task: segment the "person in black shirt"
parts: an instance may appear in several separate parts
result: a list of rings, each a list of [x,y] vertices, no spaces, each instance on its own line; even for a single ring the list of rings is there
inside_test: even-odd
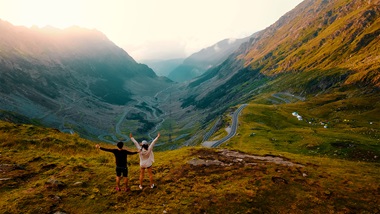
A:
[[[130,155],[139,153],[139,151],[134,152],[123,149],[122,150],[124,143],[122,142],[118,142],[117,145],[118,149],[109,149],[100,147],[98,144],[94,146],[101,150],[113,153],[115,157],[116,161],[116,190],[118,191],[122,190],[120,188],[120,184],[121,176],[125,177],[124,178],[125,184],[125,190],[126,192],[130,190],[128,186],[128,176],[127,159],[127,155]]]

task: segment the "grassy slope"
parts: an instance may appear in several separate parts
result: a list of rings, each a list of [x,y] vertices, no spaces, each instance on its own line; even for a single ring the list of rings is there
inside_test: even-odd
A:
[[[330,1],[316,0],[314,1],[305,1],[263,32],[260,40],[251,47],[249,51],[244,57],[246,61],[246,66],[250,65],[254,70],[261,67],[261,72],[270,75],[278,73],[294,71],[315,71],[337,69],[345,70],[351,74],[345,83],[348,84],[361,82],[366,84],[370,83],[379,87],[379,61],[378,52],[379,36],[378,38],[380,22],[379,16],[378,1],[348,1],[344,0]]]
[[[267,105],[269,98],[275,99],[270,94],[261,96],[244,109],[239,122],[240,126],[237,135],[223,147],[261,155],[267,154],[289,158],[296,162],[306,164],[305,170],[308,174],[301,184],[298,179],[292,179],[286,187],[265,189],[256,193],[256,197],[264,203],[273,202],[265,206],[273,207],[272,211],[286,213],[286,209],[296,206],[298,211],[294,210],[289,212],[302,213],[306,210],[318,213],[338,212],[347,213],[379,213],[379,185],[380,173],[378,169],[380,161],[380,119],[378,97],[366,96],[359,97],[353,94],[343,92],[317,96],[305,102],[299,102],[287,104]],[[296,111],[303,116],[303,120],[299,121],[291,114]],[[213,136],[220,139],[221,130]],[[279,172],[281,177],[287,177],[286,173]],[[287,201],[291,204],[281,204],[281,200]],[[321,122],[328,125],[325,129]],[[286,196],[295,198],[290,200]]]
[[[155,152],[156,161],[154,170],[157,188],[138,190],[138,156],[129,156],[129,176],[132,189],[130,193],[114,192],[114,159],[111,153],[94,150],[94,143],[71,135],[62,134],[55,130],[41,128],[30,125],[16,125],[5,122],[0,122],[0,160],[1,178],[12,178],[0,181],[0,209],[2,213],[51,213],[57,211],[72,213],[202,213],[299,213],[379,213],[379,141],[378,106],[368,109],[372,101],[358,98],[351,98],[348,105],[336,98],[337,94],[321,96],[310,102],[275,105],[265,105],[263,100],[257,99],[244,110],[240,120],[239,133],[223,147],[253,154],[264,155],[269,154],[284,157],[306,167],[286,166],[249,159],[240,160],[224,155],[217,150],[194,147],[164,152]],[[206,166],[188,164],[193,160],[224,161],[224,166],[216,165]],[[291,114],[295,110],[305,118],[314,123],[310,124],[304,121],[298,121]],[[328,130],[316,122],[330,120]],[[219,131],[216,135],[222,135]]]
[[[353,102],[348,106],[342,101],[338,101],[331,103],[322,103],[337,98],[330,95],[320,99],[313,103],[292,104],[280,105],[276,106],[260,104],[252,104],[244,111],[238,136],[233,141],[233,148],[240,148],[244,151],[254,152],[259,154],[271,152],[278,155],[282,152],[297,154],[297,155],[320,156],[334,158],[338,158],[351,161],[364,161],[380,163],[380,149],[379,145],[380,141],[379,114],[379,108],[365,112],[361,115],[356,113],[361,111],[360,109],[365,102],[354,103],[361,99],[355,98],[350,100]],[[297,120],[291,113],[295,111],[304,117],[302,121]],[[252,141],[261,143],[257,146],[252,143],[247,143]],[[356,112],[353,114],[347,114],[348,111]],[[350,109],[343,110],[343,106]],[[326,124],[327,128],[323,128]]]

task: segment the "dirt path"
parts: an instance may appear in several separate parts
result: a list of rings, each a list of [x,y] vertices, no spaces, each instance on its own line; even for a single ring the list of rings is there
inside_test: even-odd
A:
[[[221,149],[216,151],[215,153],[211,152],[203,153],[201,152],[202,155],[198,156],[200,159],[193,159],[189,161],[189,164],[196,166],[202,165],[205,166],[215,165],[222,166],[229,166],[233,164],[254,165],[261,163],[274,163],[280,165],[288,166],[293,167],[304,167],[304,165],[297,163],[292,162],[288,159],[284,157],[273,156],[269,155],[264,156],[252,155],[236,151],[233,151],[225,149]]]
[[[297,101],[305,101],[305,98],[300,96],[297,96],[287,92],[280,92],[278,93],[272,94],[271,96],[285,103],[291,103]]]

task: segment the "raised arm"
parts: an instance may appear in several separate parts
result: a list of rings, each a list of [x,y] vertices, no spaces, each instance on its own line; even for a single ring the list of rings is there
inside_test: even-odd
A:
[[[158,140],[159,136],[160,138],[160,134],[159,132],[156,138],[155,138],[149,146],[148,150],[152,150],[155,144]]]
[[[127,149],[124,150],[126,150],[128,155],[131,155],[139,153],[141,151],[131,151]]]
[[[138,150],[141,150],[141,147],[137,141],[133,138],[132,133],[130,133],[130,138],[131,140],[135,145]]]
[[[103,148],[98,145],[100,144],[97,144],[94,146],[98,149],[109,152],[112,152],[112,149]]]

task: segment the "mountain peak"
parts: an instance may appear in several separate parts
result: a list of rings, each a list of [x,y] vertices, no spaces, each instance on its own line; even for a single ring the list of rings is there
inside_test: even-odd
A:
[[[72,115],[82,112],[88,118],[98,118],[96,112],[88,109],[89,104],[72,102],[71,97],[75,100],[86,100],[91,103],[96,103],[92,108],[100,109],[104,106],[123,105],[133,100],[132,96],[142,94],[147,95],[156,94],[157,90],[168,84],[165,80],[158,78],[150,68],[143,64],[139,64],[122,49],[110,41],[103,33],[94,29],[90,30],[85,28],[74,26],[62,30],[48,26],[43,28],[34,27],[30,28],[14,26],[6,22],[1,22],[0,47],[0,96],[1,110],[14,111],[32,118],[40,116],[47,112],[59,112],[63,114]],[[65,116],[65,121],[70,120],[72,124],[80,124],[92,133],[98,132],[98,123],[87,123],[74,116],[70,118]],[[58,108],[65,105],[75,105],[75,109],[65,108],[65,114]],[[57,118],[47,120],[41,119],[44,124],[59,120],[59,116],[53,115]],[[108,107],[99,111],[111,113],[113,107]],[[103,120],[113,120],[112,116]],[[100,130],[105,130],[110,127],[105,127]],[[12,107],[17,104],[17,108]]]
[[[183,64],[179,66],[170,73],[168,77],[175,81],[182,82],[190,80],[198,76],[202,75],[205,71],[214,67],[221,63],[231,54],[236,50],[237,50],[240,45],[249,39],[249,37],[240,39],[230,38],[224,39],[209,47],[203,49],[198,52],[194,53],[184,60]]]

